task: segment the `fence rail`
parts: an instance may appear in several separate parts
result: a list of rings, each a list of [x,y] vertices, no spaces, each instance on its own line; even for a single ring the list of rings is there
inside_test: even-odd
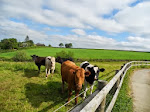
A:
[[[94,112],[98,109],[99,112],[104,112],[105,109],[106,111],[107,112],[111,112],[112,110],[118,95],[122,85],[126,72],[133,66],[146,65],[150,65],[150,61],[132,61],[127,63],[123,66],[122,66],[120,70],[118,70],[116,74],[110,81],[107,85],[106,84],[106,82],[99,81],[98,87],[99,89],[92,95],[88,98],[81,104],[76,107],[72,110],[70,111],[73,112],[77,111],[84,112]],[[110,91],[112,91],[115,90],[115,92],[112,99],[107,108],[106,110],[105,108],[106,97]],[[103,85],[106,85],[107,86],[101,87],[100,87],[103,82]]]

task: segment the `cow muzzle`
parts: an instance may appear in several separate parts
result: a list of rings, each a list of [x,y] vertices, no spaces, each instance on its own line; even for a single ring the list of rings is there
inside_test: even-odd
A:
[[[81,90],[82,89],[82,85],[77,84],[76,87],[77,90]]]
[[[98,78],[94,78],[95,81],[98,81]]]

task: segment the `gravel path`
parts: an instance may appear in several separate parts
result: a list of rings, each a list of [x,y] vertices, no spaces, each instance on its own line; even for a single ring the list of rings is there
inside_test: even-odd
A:
[[[139,70],[134,73],[131,79],[132,90],[133,94],[133,100],[134,112],[150,112],[150,69],[142,69],[144,70]]]

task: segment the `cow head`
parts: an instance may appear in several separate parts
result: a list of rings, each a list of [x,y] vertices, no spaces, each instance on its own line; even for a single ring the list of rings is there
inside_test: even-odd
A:
[[[85,75],[85,70],[83,68],[79,68],[79,69],[73,71],[73,73],[75,76],[75,82],[76,90],[81,90],[82,89],[82,85],[84,82],[85,77],[84,73]]]
[[[34,61],[39,57],[37,55],[31,55],[31,56]]]
[[[90,73],[90,75],[86,77],[85,76],[86,81],[90,83],[90,84],[94,84],[92,83],[96,80],[98,80],[99,74],[99,72],[102,72],[106,69],[102,68],[100,70],[98,66],[88,65],[90,66],[87,66],[85,70],[86,72],[89,71]]]
[[[96,66],[94,66],[95,76],[95,80],[98,80],[99,74],[99,72],[104,72],[106,70],[103,68],[98,69],[100,68]]]

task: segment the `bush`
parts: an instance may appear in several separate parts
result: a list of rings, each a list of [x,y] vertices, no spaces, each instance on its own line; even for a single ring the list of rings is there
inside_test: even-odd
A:
[[[70,51],[67,53],[67,52],[63,50],[60,52],[56,53],[56,56],[54,57],[59,57],[60,56],[62,58],[73,58],[74,57],[74,53]]]
[[[25,51],[20,51],[16,52],[15,56],[12,58],[14,62],[15,61],[26,61],[27,59],[27,55]]]

